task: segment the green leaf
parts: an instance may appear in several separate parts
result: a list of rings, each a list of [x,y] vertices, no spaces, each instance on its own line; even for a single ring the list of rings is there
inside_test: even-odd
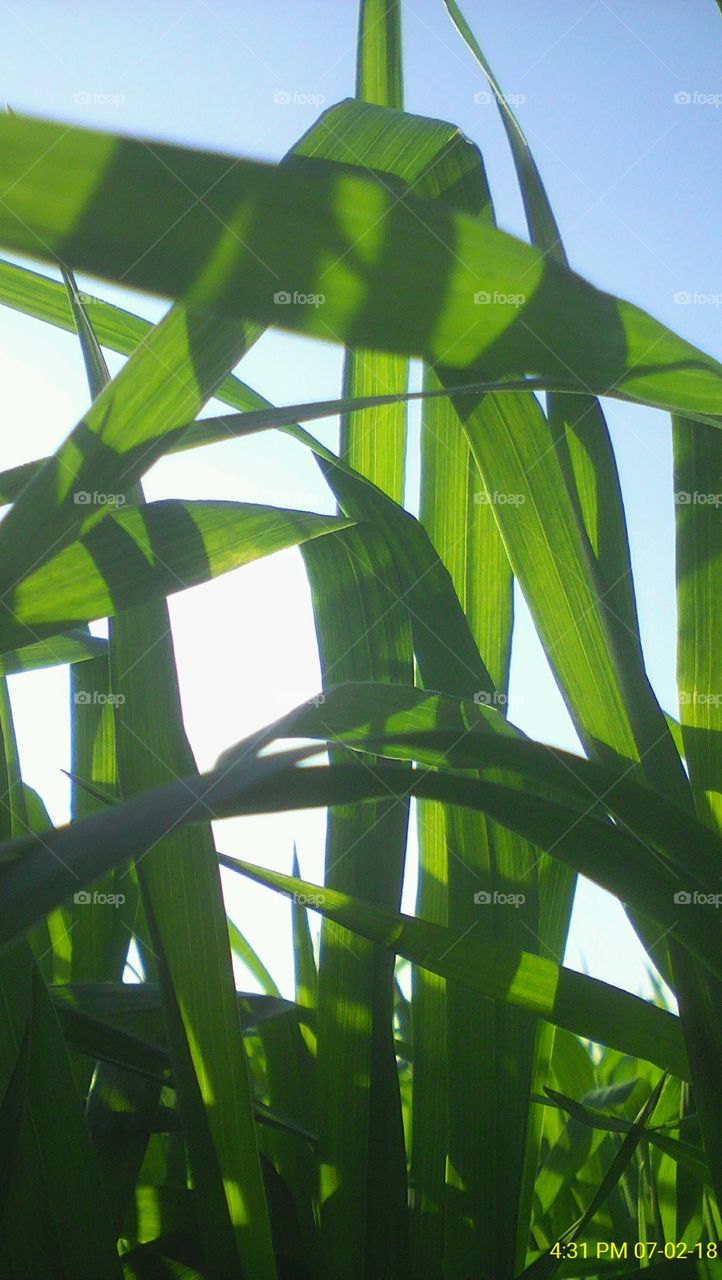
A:
[[[71,812],[73,819],[119,798],[114,719],[114,700],[111,693],[108,644],[104,654],[81,672],[70,671],[71,707]],[[121,885],[119,873],[115,868],[97,885],[92,902],[76,902],[65,911],[70,948],[70,962],[65,980],[118,979],[122,977],[133,931],[144,939],[147,934],[135,876],[129,874]],[[116,1224],[121,1219],[123,1206],[133,1184],[128,1185],[134,1165],[142,1159],[148,1137],[147,1124],[149,1101],[154,1097],[147,1085],[125,1080],[126,1089],[146,1117],[134,1134],[133,1151],[125,1177],[117,1178],[103,1138],[94,1141],[97,1157],[103,1166]],[[93,399],[111,379],[71,271],[61,268]],[[106,1135],[106,1121],[112,1126],[115,1075],[108,1091],[104,1088],[111,1071],[101,1067],[92,1082],[98,1104],[101,1134]],[[82,1086],[87,1093],[92,1083],[87,1071]],[[95,901],[95,893],[109,896]],[[109,912],[107,902],[116,904]]]
[[[86,524],[93,494],[99,494],[101,515],[111,503],[118,507],[135,478],[131,464],[134,460],[137,476],[145,452],[160,434],[188,421],[209,397],[227,369],[236,362],[252,337],[242,325],[220,324],[216,319],[176,307],[171,310],[115,377],[94,400],[90,409],[56,454],[37,472],[3,522],[3,533],[7,534],[9,522],[14,527],[3,563],[8,570],[12,562],[17,568],[14,583],[72,543]]]
[[[342,163],[366,167],[390,190],[405,182],[415,192],[476,213],[489,198],[478,153],[460,132],[437,122],[354,104],[342,104],[325,115],[313,131],[315,153]],[[340,484],[338,469],[323,468],[341,503],[377,521],[386,534],[410,608],[422,678],[437,688],[487,688],[487,679],[452,587],[418,526],[358,481],[345,466]],[[504,1020],[504,1014],[470,1005],[467,992],[453,992],[451,1037],[462,1036],[468,1048],[463,1060],[455,1059],[449,1101],[453,1128],[451,1165],[456,1183],[447,1200],[447,1262],[453,1275],[467,1254],[477,1265],[480,1247],[470,1223],[488,1221],[496,1215],[483,1212],[501,1178],[494,1146],[488,1142],[484,1109],[476,1105],[482,1071],[474,1046],[488,1045],[498,1036],[487,1023]],[[414,972],[414,1037],[419,1050],[414,1078],[411,1166],[415,1189],[411,1236],[415,1272],[427,1276],[429,1257],[441,1257],[448,1139],[443,1091],[443,1046],[447,1033],[444,997],[435,975]],[[457,920],[468,910],[468,879],[483,863],[490,835],[483,815],[450,813],[442,832],[429,805],[418,807],[421,861],[419,889],[422,914],[433,913],[436,897],[445,913],[446,883],[450,876]],[[502,681],[509,654],[511,583],[508,565],[492,520],[476,508],[487,535],[484,543],[471,534],[475,570],[485,587],[479,593],[479,619],[494,619],[483,655]],[[426,479],[429,441],[440,438],[443,461],[452,450],[443,405],[422,435],[422,510],[432,535],[441,533],[445,495],[438,491],[428,503]],[[359,456],[355,468],[398,497],[379,475],[381,439],[377,430],[366,445],[371,457]],[[458,552],[447,568],[463,577],[467,526],[456,524],[437,545]],[[515,1215],[514,1194],[499,1186],[499,1202]],[[426,409],[431,408],[439,385],[428,375]],[[457,577],[454,581],[458,595],[477,594]],[[447,842],[457,855],[448,872],[445,864]],[[466,515],[455,491],[449,509]],[[487,566],[484,554],[487,540],[494,558]],[[461,438],[464,462],[468,471],[468,447]],[[525,1025],[521,1034],[526,1043],[534,1033]],[[391,579],[376,566],[376,574],[391,586]],[[435,593],[444,599],[443,611],[436,609]],[[469,687],[469,675],[480,669],[480,677]],[[510,1237],[503,1225],[494,1238]],[[513,1045],[523,1062],[523,1046]],[[461,657],[456,670],[449,657]],[[525,1113],[514,1108],[523,1126]],[[511,1149],[507,1131],[503,1150]],[[490,585],[499,581],[499,595]],[[514,1014],[505,1021],[514,1028]],[[499,843],[515,839],[504,834]]]
[[[711,1184],[710,1175],[702,1150],[692,1144],[683,1142],[669,1136],[655,1128],[647,1128],[644,1135],[645,1142],[651,1143],[667,1154],[703,1183]],[[625,1118],[611,1115],[569,1098],[547,1087],[546,1092],[551,1102],[567,1112],[581,1123],[606,1132],[626,1133],[630,1131],[633,1123]]]
[[[539,171],[526,138],[512,109],[461,10],[454,0],[443,0],[450,18],[480,66],[492,90],[512,154],[532,241],[564,264],[566,260],[557,224],[547,197]]]
[[[713,492],[722,464],[722,452],[714,430],[680,419],[672,419],[675,460],[674,493],[677,539],[677,586],[679,609],[678,644],[678,684],[682,737],[696,806],[701,818],[717,833],[722,829],[722,665],[719,650],[722,526],[720,515],[722,494]]]
[[[483,813],[586,875],[665,927],[713,973],[721,972],[720,937],[717,917],[712,907],[702,908],[692,922],[680,914],[672,895],[677,882],[651,850],[616,826],[581,813],[564,803],[492,781],[478,780],[447,772],[415,771],[409,774],[397,765],[341,765],[294,770],[288,763],[298,757],[292,754],[273,761],[279,769],[285,768],[285,807],[309,807],[316,803],[346,804],[353,800],[412,794],[464,806]],[[143,804],[129,804],[89,818],[69,829],[48,834],[38,844],[32,836],[0,848],[0,861],[9,862],[3,879],[8,910],[0,925],[0,945],[63,900],[79,873],[89,880],[144,845],[158,829],[161,811],[167,814],[165,829],[179,821],[198,821],[200,779],[188,774],[184,780],[187,792],[186,810],[180,805],[178,785],[172,783],[157,795],[151,792]],[[247,794],[253,772],[226,760],[210,778],[206,810],[215,817],[236,812],[273,812],[282,806],[280,793],[259,781]],[[105,848],[88,847],[96,821],[104,834]],[[127,823],[136,812],[144,815],[140,831],[128,833]],[[179,776],[179,771],[163,766],[156,777]],[[260,761],[254,762],[260,780],[264,775]],[[57,854],[66,849],[64,863],[58,865]],[[65,866],[71,849],[74,866]],[[18,853],[23,853],[21,873]]]
[[[12,617],[0,623],[0,644],[9,647],[44,630],[50,633],[82,621],[113,615],[187,588],[286,547],[347,526],[349,521],[305,512],[229,502],[165,500],[136,507],[120,507],[96,522],[78,539],[25,578],[13,594]]]
[[[109,800],[99,801],[93,793],[94,786],[102,788],[104,796],[116,801],[120,798],[115,750],[114,701],[111,690],[108,657],[103,656],[71,673],[71,810],[73,819],[102,808]],[[112,871],[93,886],[93,899],[75,902],[67,911],[71,950],[69,971],[66,980],[78,983],[93,981],[117,981],[122,978],[132,931],[143,937],[137,883],[134,877]],[[84,778],[84,784],[78,784],[78,774]]]
[[[7,1280],[42,1280],[51,1274],[61,1280],[95,1280],[99,1276],[121,1276],[114,1235],[104,1191],[94,1159],[61,1033],[52,1010],[44,983],[36,971],[33,975],[29,1025],[22,1034],[30,1036],[30,1050],[20,1136],[12,1172],[12,1183],[0,1226],[0,1265]],[[15,957],[5,956],[2,963],[3,1007],[7,998],[8,965]],[[5,1022],[2,1039],[8,1047],[13,1033]],[[48,1088],[47,1072],[50,1061],[53,1066],[53,1089]]]
[[[350,519],[372,523],[384,534],[401,588],[401,600],[409,613],[416,659],[422,682],[431,689],[443,685],[444,691],[466,697],[473,691],[493,701],[495,691],[455,591],[449,572],[441,561],[422,525],[411,515],[326,449],[300,428],[288,432],[307,445],[317,457],[322,471],[342,510]]]
[[[582,402],[556,395],[549,397],[551,452],[543,444],[541,459],[521,456],[528,476],[530,467],[539,481],[539,509],[544,518],[536,529],[531,521],[505,519],[507,513],[499,507],[499,520],[545,646],[569,703],[586,728],[576,725],[587,748],[598,750],[598,737],[590,728],[598,686],[589,678],[587,692],[571,690],[572,663],[559,653],[558,638],[574,637],[579,616],[565,617],[564,599],[550,587],[558,569],[575,570],[575,580],[568,583],[570,593],[589,581],[597,597],[610,644],[610,663],[595,669],[613,671],[629,713],[638,755],[644,764],[650,785],[660,792],[680,793],[681,772],[671,750],[665,721],[649,693],[640,645],[625,521],[616,467],[602,410],[592,395]],[[719,1032],[720,991],[672,948],[670,957],[656,949],[658,934],[648,935],[642,919],[632,921],[679,995],[690,1045],[694,1047],[695,1080],[712,1142],[720,1129],[720,1114],[710,1074],[722,1051]],[[566,266],[566,257],[537,166],[520,127],[455,0],[446,0],[448,11],[491,85],[512,151],[533,242],[552,259]],[[565,485],[570,499],[569,527],[576,521],[591,573],[585,573],[581,561],[575,566],[554,522]],[[477,456],[483,473],[482,444],[492,445],[487,455],[487,487],[491,493],[496,482],[494,462],[498,455],[485,428],[479,435]],[[534,602],[529,594],[545,580],[540,567],[548,539],[557,563],[547,560],[546,593]],[[521,548],[519,534],[525,523],[534,545]],[[718,1157],[714,1158],[719,1189],[722,1167]],[[584,660],[581,652],[576,660],[581,675]],[[531,571],[525,579],[522,569],[526,559]],[[504,415],[511,405],[505,400],[500,407]],[[560,474],[553,477],[552,456]],[[602,730],[602,742],[611,742]]]
[[[588,537],[607,589],[605,596],[611,614],[639,643],[638,626],[626,526],[618,475],[610,438],[601,405],[593,396],[584,396],[573,399],[563,395],[548,395],[548,408],[553,446],[566,479],[579,520]],[[491,88],[511,150],[532,243],[545,254],[566,268],[569,264],[557,224],[532,151],[511,106],[455,0],[444,0],[450,17],[481,68]]]
[[[261,959],[229,916],[228,925],[229,941],[233,955],[238,958],[258,982],[267,995],[280,998],[280,990]]]
[[[657,850],[669,864],[701,881],[713,881],[722,855],[722,840],[693,815],[629,779],[627,771],[614,770],[574,754],[528,740],[485,700],[485,695],[470,701],[409,687],[353,682],[327,690],[321,709],[308,704],[288,714],[268,729],[269,741],[273,736],[331,738],[396,759],[412,759],[430,766],[493,771],[493,777],[519,789],[554,797],[577,807],[580,815],[601,818],[608,813],[622,830],[635,835],[647,846],[647,853]],[[220,761],[234,759],[233,747]]]
[[[393,957],[349,935],[332,923],[324,922],[321,935],[318,987],[318,1039],[317,1060],[321,1230],[330,1275],[357,1280],[405,1271],[406,1160],[393,1032]],[[369,525],[356,526],[303,550],[309,576],[324,683],[346,677],[379,681],[412,678],[412,647],[407,612],[399,602],[400,591],[384,536]],[[365,893],[382,908],[397,909],[401,897],[409,805],[394,796],[332,811],[327,828],[325,874],[328,883],[343,893]],[[345,753],[333,750],[333,759]]]
[[[178,832],[167,824],[136,867],[163,999],[180,1112],[196,1194],[206,1259],[212,1275],[230,1279],[239,1271],[239,1261],[261,1279],[275,1280],[276,1271],[257,1149],[248,1072],[238,1016],[225,909],[210,828],[207,823]],[[124,698],[116,724],[119,777],[123,794],[130,797],[148,786],[183,776],[194,764],[183,726],[167,608],[164,602],[121,614],[111,625],[111,682],[115,696]]]
[[[163,1020],[161,991],[156,983],[135,984],[103,981],[97,982],[92,981],[57,985],[50,988],[50,994],[63,1026],[76,1026],[69,1013],[81,1015],[80,1028],[88,1018],[95,1024],[101,1022],[120,1032],[167,1046],[167,1035]],[[237,999],[240,1024],[244,1033],[257,1028],[261,1023],[292,1011],[295,1006],[289,1001],[276,997],[238,992]]]
[[[722,787],[720,783],[722,760],[722,667],[719,651],[722,528],[719,509],[722,497],[714,491],[722,462],[722,454],[714,430],[673,417],[674,483],[678,617],[677,672],[682,738],[696,810],[702,820],[716,835],[722,830]],[[722,1132],[712,1118],[719,1104],[713,1053],[708,1055],[696,1083],[697,1107],[709,1117],[702,1127],[705,1147],[719,1195],[722,1184]],[[722,1052],[722,1031],[719,1014],[722,998],[715,992],[715,1016],[709,1016],[717,1056]],[[680,911],[696,922],[699,914],[697,899],[684,899]],[[707,889],[716,894],[719,880]]]
[[[102,1173],[118,1234],[123,1236],[128,1210],[133,1201],[135,1185],[140,1173],[155,1119],[163,1082],[163,1074],[156,1072],[156,1078],[138,1069],[148,1052],[141,1044],[141,1052],[133,1051],[128,1055],[134,1066],[129,1070],[115,1062],[123,1061],[123,1048],[108,1049],[108,1033],[104,1032],[102,1038],[91,1035],[87,1037],[85,1047],[92,1049],[94,1040],[107,1056],[97,1063],[87,1099],[85,1117],[99,1167]],[[108,1060],[108,1053],[113,1054],[116,1061]]]
[[[129,478],[146,471],[162,455],[227,441],[267,429],[291,427],[301,422],[319,420],[341,414],[352,415],[371,409],[437,398],[448,398],[456,394],[492,391],[504,392],[537,387],[536,379],[521,379],[498,382],[474,382],[452,391],[442,388],[348,399],[344,398],[276,407],[248,389],[248,396],[267,407],[249,409],[240,413],[203,417],[159,433],[153,442],[126,456],[122,471],[123,487]],[[49,459],[43,457],[0,473],[0,501],[11,502],[17,498],[25,485],[39,472]],[[228,394],[226,398],[231,402],[241,398]],[[224,398],[218,391],[215,398]]]
[[[255,1135],[248,1070],[238,1022],[226,914],[208,825],[190,832],[165,835],[136,868],[151,951],[162,990],[176,1088],[195,1191],[201,1211],[203,1248],[208,1267],[217,1280],[234,1277],[242,1260],[260,1276],[275,1280],[276,1270]],[[194,765],[183,726],[167,606],[164,602],[144,605],[112,619],[109,638],[110,670],[114,704],[128,709],[115,720],[118,782],[124,796]],[[71,281],[70,287],[95,405],[110,397],[110,414],[100,418],[100,435],[126,449],[140,425],[124,417],[123,409],[143,387],[143,359],[159,333],[171,342],[167,366],[181,385],[179,393],[169,378],[159,389],[156,413],[164,406],[170,418],[185,400],[197,409],[215,385],[235,344],[246,342],[248,335],[218,324],[206,327],[206,346],[197,352],[174,339],[174,320],[186,321],[176,307],[124,368],[115,383],[108,383],[100,348]],[[129,1081],[130,1102],[145,1118],[113,1187],[116,1213],[120,1214],[133,1185],[146,1142],[148,1105],[154,1101],[147,1088]],[[98,1115],[102,1133],[110,1117],[105,1097],[99,1097]],[[179,847],[184,855],[179,874],[170,874],[170,861]],[[210,566],[213,537],[210,544],[203,543],[202,558]],[[52,463],[39,474],[40,483],[52,468]],[[156,557],[152,544],[144,553]],[[112,401],[120,384],[120,400]],[[133,495],[142,503],[142,491]]]
[[[0,1218],[2,1217],[12,1184],[13,1175],[17,1159],[27,1098],[29,1055],[29,1021],[28,1019],[15,1062],[0,1101],[0,1142],[4,1155],[3,1167],[0,1176]]]
[[[109,1213],[87,1135],[65,1045],[28,941],[19,938],[15,947],[0,956],[0,1095],[19,1109],[12,1121],[4,1115],[4,1135],[8,1141],[3,1210],[0,1222],[0,1271],[11,1280],[42,1280],[51,1273],[61,1280],[88,1280],[100,1274],[110,1277],[120,1275]],[[30,831],[29,820],[39,832],[43,825],[26,800],[35,794],[25,789],[21,780],[12,713],[4,679],[0,683],[0,831],[4,834]],[[48,1062],[53,1064],[53,1089],[47,1089]]]
[[[28,644],[15,650],[11,650],[0,655],[0,674],[4,676],[58,665],[82,663],[107,652],[107,641],[100,637],[95,637],[80,628],[65,634],[54,635],[45,640]]]
[[[358,101],[401,110],[403,106],[401,42],[401,0],[361,0],[357,46],[356,96]],[[382,411],[342,418],[339,450],[354,469],[366,476],[397,501],[403,502],[405,481],[406,433],[406,411],[402,404]],[[375,392],[405,391],[408,377],[408,361],[402,356],[353,348],[346,351],[343,380],[344,396],[358,396]],[[364,148],[360,141],[354,163],[365,165]],[[327,145],[321,149],[326,158],[334,158]],[[334,142],[341,132],[331,125]]]
[[[645,1129],[657,1105],[665,1080],[664,1075],[644,1104],[621,1144],[619,1149],[584,1213],[557,1242],[561,1245],[567,1245],[578,1239],[584,1229],[616,1186],[634,1155],[643,1138]],[[561,1254],[549,1252],[533,1262],[521,1273],[525,1280],[546,1280],[555,1274],[561,1261]]]
[[[77,332],[76,320],[66,285],[17,263],[0,259],[0,299],[4,305],[73,333]],[[150,322],[119,307],[83,293],[83,306],[96,334],[103,345],[127,355],[131,353],[153,326]]]
[[[61,263],[61,272],[69,298],[75,326],[78,334],[91,396],[93,400],[111,380],[110,374],[99,343],[89,321],[73,273]]]
[[[294,967],[296,1000],[299,1005],[309,1008],[317,1008],[317,968],[312,937],[309,924],[307,908],[294,900],[292,907],[292,922],[294,953]],[[300,871],[295,844],[292,868],[292,874],[299,879]]]
[[[159,1045],[111,1025],[105,1021],[89,1015],[63,999],[54,1001],[59,1022],[69,1046],[74,1050],[100,1062],[124,1069],[124,1074],[131,1072],[161,1083],[170,1083],[170,1058],[167,1050]]]
[[[403,104],[401,42],[400,0],[361,0],[357,46],[356,92],[358,100],[401,109]]]
[[[406,794],[410,785],[402,779],[412,779],[411,790],[430,798],[477,804],[480,783],[448,776],[408,773],[392,766],[358,769],[348,766],[288,770],[289,762],[298,759],[297,751],[245,762],[230,769],[226,763],[218,772],[203,779],[191,775],[160,790],[136,798],[103,813],[92,814],[70,827],[47,834],[39,845],[30,837],[0,848],[0,859],[17,850],[23,852],[22,862],[8,862],[4,874],[6,912],[0,924],[0,944],[65,897],[71,884],[84,877],[90,879],[145,847],[178,823],[201,819],[209,807],[217,817],[242,812],[270,812],[281,808],[312,807],[325,803],[348,803],[351,798],[370,798],[402,787]],[[656,1055],[652,1040],[643,1046],[635,1039],[636,1048],[624,1047],[637,1056]],[[648,1006],[657,1026],[661,1011]],[[511,809],[519,810],[518,792]],[[610,1044],[615,1042],[613,1024]],[[599,1040],[607,1034],[598,1029]]]
[[[464,937],[450,929],[398,913],[387,912],[348,895],[227,857],[223,861],[259,883],[288,894],[312,892],[317,895],[316,909],[323,915],[413,961],[496,1000],[503,1000],[585,1037],[615,1044],[622,1052],[667,1064],[670,1070],[685,1077],[687,1071],[675,1017],[607,984],[564,968],[547,959],[514,948],[482,943],[467,933]]]
[[[273,1110],[294,1118],[293,1129],[314,1134],[313,1144],[300,1142],[291,1127],[270,1129],[266,1126],[263,1131],[263,1151],[273,1162],[285,1184],[292,1202],[306,1266],[312,1274],[322,1274],[319,1232],[318,1155],[318,1099],[315,1037],[301,1021],[297,1008],[284,1016],[263,1022],[259,1027],[259,1039],[263,1049],[265,1072],[264,1087]],[[273,1223],[274,1203],[271,1198],[270,1207]],[[279,1268],[283,1277],[282,1265],[279,1257]]]
[[[488,1001],[469,1002],[467,991],[452,984],[447,991],[447,1028],[443,1024],[443,995],[436,977],[418,969],[415,973],[415,1035],[422,1049],[415,1074],[413,1131],[417,1166],[425,1178],[416,1193],[416,1274],[426,1275],[428,1254],[441,1256],[439,1233],[442,1219],[433,1209],[446,1180],[445,1257],[449,1276],[463,1277],[480,1262],[489,1275],[505,1276],[523,1263],[527,1246],[529,1210],[539,1137],[536,1112],[529,1105],[529,1091],[534,1075],[543,1073],[552,1039],[513,1010]],[[429,399],[422,404],[421,469],[421,519],[448,570],[495,689],[494,706],[506,707],[513,611],[512,571],[491,506],[480,502],[480,477],[451,401]],[[418,807],[420,856],[418,911],[423,916],[460,927],[476,924],[469,886],[471,876],[491,890],[523,888],[533,903],[533,917],[519,923],[515,913],[489,916],[487,936],[524,946],[542,935],[552,954],[562,953],[573,876],[513,833],[494,826],[484,817],[447,809],[427,823],[428,805]],[[466,145],[467,180],[454,182],[442,197],[454,207],[493,225],[493,209],[481,156]],[[448,1043],[448,1174],[442,1121],[438,1114],[439,1032]],[[546,896],[552,899],[561,928],[544,928],[540,918]],[[425,386],[434,389],[440,385],[432,369],[425,371]],[[421,1092],[425,1057],[430,1062],[425,1097]],[[448,904],[437,902],[448,883]],[[453,1050],[459,1041],[466,1046],[463,1056]],[[439,673],[434,682],[439,689],[447,688]]]
[[[0,223],[0,242],[15,251],[64,260],[71,266],[145,290],[313,334],[440,360],[456,368],[474,364],[488,375],[542,373],[603,395],[613,391],[689,413],[719,414],[722,409],[721,367],[633,306],[602,293],[510,236],[410,197],[401,202],[373,181],[343,173],[269,166],[193,150],[85,131],[22,117],[0,119],[1,178],[7,194]],[[273,301],[277,292],[325,296],[321,306]],[[497,301],[480,307],[473,298],[481,289],[496,295]],[[200,187],[209,194],[201,205],[192,193]],[[518,307],[498,298],[523,294]],[[134,196],[139,189],[147,193],[141,208]]]

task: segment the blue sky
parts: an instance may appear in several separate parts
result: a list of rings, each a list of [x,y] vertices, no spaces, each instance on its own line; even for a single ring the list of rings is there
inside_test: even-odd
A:
[[[537,0],[468,0],[464,10],[532,143],[573,266],[593,282],[642,306],[695,343],[721,358],[722,255],[719,236],[722,106],[721,19],[714,0],[562,0],[540,5]],[[108,3],[3,0],[2,96],[18,112],[277,161],[327,106],[354,92],[356,5],[352,0],[267,0],[262,5],[213,0]],[[186,719],[200,765],[206,766],[229,744],[313,693],[320,683],[308,594],[298,554],[291,551],[174,599],[172,608]],[[674,553],[670,431],[664,414],[611,402],[608,413],[625,494],[645,651],[650,676],[665,709],[675,711]],[[494,105],[475,100],[486,85],[438,0],[410,0],[403,4],[406,109],[456,122],[483,150],[501,226],[517,234],[526,234],[512,167]],[[4,412],[4,465],[11,465],[54,448],[84,410],[88,394],[75,340],[0,309],[0,403]],[[223,497],[330,511],[333,503],[306,451],[273,433],[164,461],[148,479],[149,496]],[[67,681],[58,671],[11,681],[25,767],[58,821],[67,815]],[[341,361],[338,348],[269,332],[240,365],[241,377],[278,404],[338,395]],[[526,731],[547,741],[573,746],[573,734],[521,600],[514,652],[510,714]],[[619,910],[597,891],[580,892],[568,960],[619,983],[640,981],[639,957]],[[287,870],[294,836],[308,877],[320,875],[323,823],[319,814],[222,824],[218,846]],[[230,892],[233,909],[282,981],[287,976],[286,907],[251,886]],[[165,304],[95,283],[92,290],[156,319]],[[216,650],[212,671],[199,680],[198,661],[210,643]],[[317,430],[332,445],[334,423]]]

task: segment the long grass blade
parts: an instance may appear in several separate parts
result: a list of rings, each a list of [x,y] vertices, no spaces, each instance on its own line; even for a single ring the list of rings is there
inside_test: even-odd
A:
[[[393,956],[353,937],[333,923],[324,922],[321,938],[318,985],[318,1070],[322,1241],[330,1274],[335,1277],[389,1277],[406,1274],[406,1165],[397,1069],[393,1039]],[[402,670],[412,679],[411,632],[383,534],[361,525],[303,552],[311,586],[324,683],[346,678],[393,681]],[[328,820],[325,881],[342,893],[368,892],[381,908],[398,909],[401,894],[409,806],[394,795],[386,799],[334,811]],[[343,751],[333,750],[333,757],[343,758]]]
[[[327,337],[440,360],[456,368],[476,364],[488,376],[544,373],[602,395],[620,387],[626,395],[688,413],[719,414],[722,407],[720,366],[631,305],[601,293],[512,237],[409,197],[402,201],[367,178],[238,160],[233,166],[212,154],[73,129],[21,117],[0,119],[6,202],[0,222],[0,243],[20,252],[67,261],[72,267],[110,278],[122,275],[127,285],[184,299],[187,303]],[[371,259],[363,264],[362,307],[347,254],[366,237]],[[200,206],[187,188],[203,182],[209,199]],[[485,285],[498,301],[482,307],[473,299]],[[222,284],[210,258],[214,251],[225,255]],[[307,306],[306,299],[324,292],[324,304]],[[134,196],[139,188],[149,194],[141,210]],[[513,294],[519,305],[497,302]],[[93,224],[93,236],[86,236],[82,227]],[[337,266],[325,269],[328,253]],[[355,300],[350,315],[349,288]]]
[[[355,931],[436,972],[495,999],[501,999],[593,1040],[603,1031],[604,1043],[616,1042],[623,1052],[644,1058],[650,1052],[659,1065],[664,1061],[673,1072],[686,1077],[688,1070],[681,1050],[677,1019],[637,998],[540,957],[497,944],[490,946],[467,935],[463,938],[453,930],[408,916],[386,912],[360,900],[328,890],[324,897],[324,888],[234,859],[225,861],[254,880],[284,893],[316,892],[320,897],[317,909]],[[646,1031],[653,1023],[664,1039],[644,1038],[642,1024]]]

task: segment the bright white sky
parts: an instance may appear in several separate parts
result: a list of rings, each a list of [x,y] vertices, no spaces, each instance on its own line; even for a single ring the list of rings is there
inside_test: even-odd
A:
[[[719,89],[719,15],[714,2],[567,0],[541,7],[532,0],[512,0],[503,6],[467,2],[466,9],[507,92],[523,96],[518,112],[530,136],[574,265],[596,283],[635,301],[719,357],[718,308],[675,304],[674,292],[718,289],[721,265],[716,220],[720,194],[719,133],[722,112],[709,102],[674,103],[680,91],[710,95]],[[321,94],[327,105],[353,92],[356,4],[271,1],[251,8],[225,0],[112,5],[32,0],[4,6],[3,94],[16,110],[277,160],[319,113],[305,99]],[[171,608],[187,729],[200,767],[208,767],[225,747],[317,692],[320,682],[309,595],[299,552],[289,551],[172,598]],[[671,457],[668,423],[662,414],[613,404],[609,416],[626,497],[645,648],[651,677],[663,705],[674,712],[674,586]],[[0,408],[4,420],[3,467],[54,450],[86,408],[87,390],[77,342],[69,336],[0,308]],[[483,84],[436,0],[408,0],[403,11],[408,64],[408,109],[457,121],[484,149],[502,226],[523,235],[521,212],[502,136],[492,107],[473,102]],[[334,504],[308,452],[274,432],[165,460],[147,479],[148,497],[227,498],[330,512]],[[67,818],[68,674],[57,670],[13,677],[11,687],[26,779],[41,792],[55,822]],[[339,395],[341,354],[329,346],[272,332],[264,337],[237,370],[244,379],[279,405]],[[646,990],[643,954],[618,905],[591,885],[579,891],[566,963],[635,990]],[[521,599],[513,659],[510,716],[527,734],[574,749],[575,737]],[[218,848],[288,871],[295,839],[305,877],[321,878],[324,815],[309,813],[231,821],[218,826]],[[290,992],[289,906],[261,888],[229,881],[228,903],[236,919],[285,990]],[[89,281],[88,289],[156,319],[165,306]],[[317,434],[333,447],[337,424],[320,424]],[[296,97],[289,105],[274,102],[279,90]],[[415,488],[412,448],[410,497]]]

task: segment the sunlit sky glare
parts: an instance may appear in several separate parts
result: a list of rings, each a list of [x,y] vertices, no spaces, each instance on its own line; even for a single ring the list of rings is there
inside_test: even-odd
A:
[[[637,303],[699,346],[721,358],[722,255],[719,236],[722,20],[714,0],[505,0],[466,0],[465,13],[518,114],[536,155],[573,266],[594,283]],[[354,92],[357,4],[352,0],[189,0],[128,0],[120,6],[104,0],[3,0],[2,96],[17,112],[274,161],[279,159],[325,108]],[[225,747],[317,692],[320,678],[308,589],[299,552],[287,551],[172,598],[171,609],[186,723],[199,766],[208,767]],[[664,709],[676,712],[673,508],[670,427],[662,413],[610,402],[606,405],[626,502],[644,647],[650,677]],[[501,227],[525,236],[522,208],[496,108],[478,98],[485,81],[448,20],[442,0],[407,0],[403,5],[406,109],[456,122],[483,151]],[[87,407],[87,387],[76,339],[0,307],[0,401],[3,413],[3,467],[53,451]],[[148,497],[224,498],[331,512],[334,502],[309,452],[275,431],[166,459],[146,479]],[[54,670],[14,677],[11,686],[25,777],[41,792],[55,822],[68,816],[68,684],[66,671]],[[266,333],[236,370],[245,381],[278,404],[338,396],[342,353],[336,347],[274,331]],[[631,989],[645,989],[642,953],[618,905],[595,887],[581,886],[566,962]],[[521,598],[513,650],[510,716],[527,734],[574,749],[576,739]],[[304,813],[218,823],[218,848],[287,871],[295,839],[306,878],[321,878],[324,815]],[[235,918],[285,990],[290,991],[289,906],[258,886],[228,882],[228,901]],[[89,290],[155,320],[168,304],[91,280]],[[417,412],[413,411],[408,504],[415,504]],[[332,448],[337,440],[337,422],[311,427]],[[113,372],[123,362],[109,354]]]

